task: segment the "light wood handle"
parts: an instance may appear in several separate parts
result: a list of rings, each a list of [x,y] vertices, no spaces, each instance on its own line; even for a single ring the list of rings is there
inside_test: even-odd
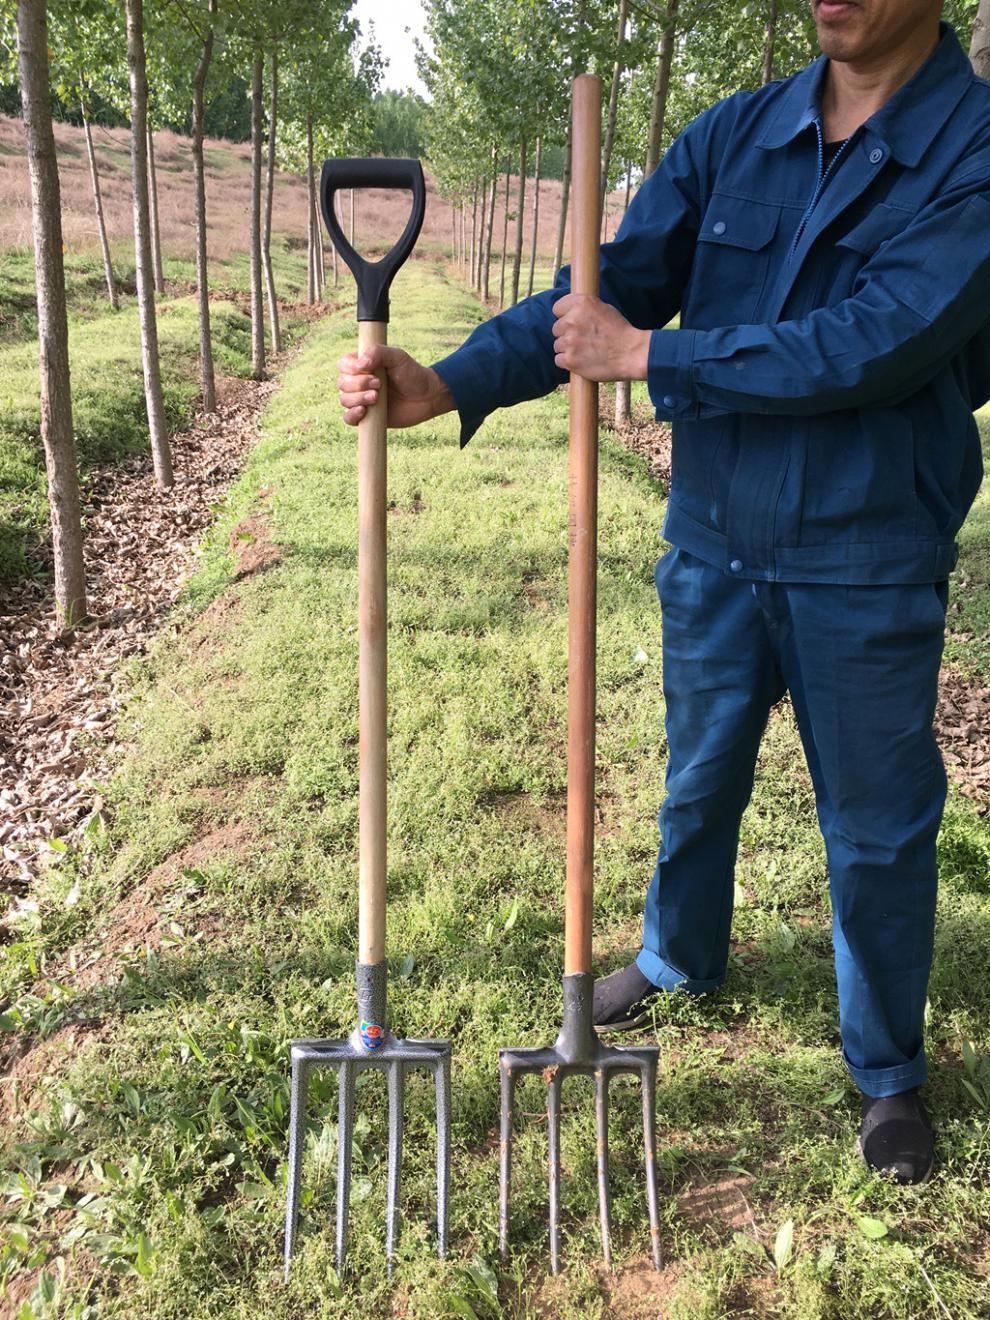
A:
[[[565,921],[565,975],[591,972],[594,861],[597,517],[598,445],[598,385],[571,373],[569,396],[570,420],[568,749],[567,854]],[[572,293],[598,295],[601,149],[601,82],[595,75],[583,75],[574,80],[572,108]]]
[[[387,727],[387,583],[386,537],[387,417],[387,374],[380,370],[381,387],[378,402],[367,411],[358,428],[358,585],[359,607],[359,962],[377,964],[385,955],[387,839],[387,788],[386,749]],[[387,342],[387,323],[363,321],[359,323],[359,352]]]

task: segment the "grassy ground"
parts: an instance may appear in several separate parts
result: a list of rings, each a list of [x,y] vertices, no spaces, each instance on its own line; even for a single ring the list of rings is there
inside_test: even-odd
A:
[[[73,415],[80,471],[148,449],[137,299],[125,293],[119,313],[108,309],[100,261],[91,252],[81,251],[67,255],[66,283],[70,312],[70,358],[73,394]],[[5,308],[0,337],[0,581],[24,573],[32,546],[48,534],[47,486],[41,445],[33,255],[23,248],[0,252],[0,302]],[[199,395],[198,326],[195,299],[184,290],[195,285],[192,263],[176,260],[165,264],[171,294],[160,301],[158,321],[166,419],[171,431],[182,425]],[[245,377],[251,370],[250,319],[235,302],[215,301],[210,308],[217,374]],[[280,244],[273,254],[280,296],[291,301],[304,292],[306,257]],[[241,293],[248,288],[248,261],[243,256],[213,267],[213,289]],[[291,313],[283,317],[289,341],[302,322]],[[120,262],[126,288],[129,268]]]
[[[617,1261],[611,1276],[599,1268],[591,1094],[578,1082],[564,1093],[565,1272],[547,1278],[545,1131],[539,1082],[522,1090],[511,1262],[496,1278],[497,1046],[550,1041],[559,1023],[566,658],[566,405],[560,394],[494,417],[461,455],[450,418],[392,438],[390,446],[390,1014],[397,1033],[446,1036],[454,1042],[454,1201],[450,1260],[432,1256],[432,1101],[425,1078],[411,1078],[407,1109],[406,1224],[395,1275],[386,1281],[381,1260],[384,1187],[383,1105],[379,1078],[360,1086],[350,1273],[342,1284],[330,1269],[336,1132],[332,1082],[319,1084],[307,1148],[303,1241],[289,1288],[279,1285],[287,1097],[286,1044],[292,1036],[343,1033],[352,1027],[356,865],[354,438],[340,423],[329,384],[334,359],[354,335],[350,308],[316,328],[266,415],[263,438],[212,535],[177,631],[131,674],[125,718],[130,745],[82,850],[56,857],[37,909],[27,909],[1,970],[11,1005],[1,1021],[15,1057],[5,1088],[7,1304],[30,1315],[156,1319],[493,1316],[701,1320],[737,1314],[819,1320],[985,1316],[990,1275],[990,1211],[985,1190],[990,1131],[990,833],[963,798],[953,793],[942,841],[943,884],[929,1018],[930,1102],[939,1129],[939,1169],[928,1186],[898,1190],[871,1176],[854,1151],[857,1103],[839,1055],[824,859],[796,733],[785,709],[772,720],[742,837],[733,956],[726,986],[711,998],[666,997],[642,1039],[660,1042],[659,1130],[665,1271],[649,1269],[636,1091],[614,1087],[612,1145]],[[606,439],[602,459],[597,970],[612,970],[636,947],[644,887],[651,872],[664,761],[657,611],[652,580],[663,500],[638,459]],[[481,315],[472,298],[419,262],[395,287],[393,337],[428,359],[448,351]],[[239,578],[228,549],[248,513],[265,520],[280,557]]]

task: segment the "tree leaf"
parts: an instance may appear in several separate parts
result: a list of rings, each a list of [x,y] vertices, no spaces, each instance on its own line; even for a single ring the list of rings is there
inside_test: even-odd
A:
[[[504,930],[507,932],[511,930],[517,922],[519,914],[519,900],[517,896],[514,900],[508,915],[504,923]]]

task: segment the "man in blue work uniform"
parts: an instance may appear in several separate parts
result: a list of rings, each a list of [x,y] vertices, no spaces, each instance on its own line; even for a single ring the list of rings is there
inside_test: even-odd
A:
[[[646,379],[657,417],[673,421],[672,483],[664,533],[674,548],[658,563],[669,762],[658,860],[646,902],[643,945],[634,962],[596,984],[595,1018],[600,1030],[632,1027],[659,990],[713,991],[726,975],[739,821],[751,793],[757,749],[772,705],[789,690],[813,781],[828,858],[843,1054],[862,1095],[859,1145],[868,1163],[900,1182],[923,1182],[933,1164],[933,1129],[917,1089],[927,1078],[923,1028],[937,889],[935,848],[947,783],[932,729],[954,539],[981,482],[982,464],[973,413],[990,395],[990,85],[976,78],[937,0],[811,0],[823,57],[789,80],[728,98],[691,123],[640,190],[614,242],[602,247],[601,300],[569,294],[566,269],[555,286],[480,326],[459,351],[428,369],[395,347],[341,359],[339,383],[346,421],[356,425],[388,373],[390,426],[411,425],[457,407],[465,443],[492,409],[545,394],[573,372],[599,380]],[[679,311],[680,330],[659,330]]]

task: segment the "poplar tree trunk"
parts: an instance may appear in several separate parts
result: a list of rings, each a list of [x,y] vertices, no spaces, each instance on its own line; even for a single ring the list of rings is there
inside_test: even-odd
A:
[[[623,211],[624,216],[628,209],[630,201],[631,189],[632,161],[627,162],[625,195]]]
[[[532,296],[534,287],[535,267],[537,255],[540,194],[542,151],[542,135],[537,135],[536,144],[534,191],[534,201],[530,265],[529,270],[527,296]]]
[[[527,158],[527,143],[524,135],[520,144],[520,173],[517,202],[516,237],[512,276],[511,299],[512,305],[518,303],[523,243],[525,193]]]
[[[98,230],[110,305],[115,310],[119,310],[119,297],[108,239],[103,208],[99,172],[93,142],[90,121],[84,95],[80,100],[80,110],[85,133]]]
[[[498,152],[497,147],[493,145],[492,152],[492,173],[490,183],[489,208],[485,250],[482,293],[485,301],[489,300],[490,292],[490,273],[494,223],[497,189],[498,165]]]
[[[631,383],[627,380],[620,380],[615,383],[615,403],[614,424],[618,429],[631,423]]]
[[[616,53],[614,61],[603,150],[601,189],[602,215],[604,211],[608,178],[614,144],[617,118],[617,108],[619,87],[624,66],[624,51],[628,6],[628,0],[620,0]]]
[[[647,178],[655,169],[659,162],[663,128],[669,91],[670,79],[675,43],[675,23],[678,7],[678,0],[668,0],[664,28],[660,42],[652,102],[647,155],[644,174]]]
[[[126,0],[127,49],[131,102],[131,133],[132,181],[137,293],[138,297],[146,404],[154,469],[158,485],[163,489],[173,486],[174,477],[165,420],[161,379],[150,230],[147,147],[148,135],[147,112],[147,89],[142,0]]]
[[[982,78],[990,79],[990,0],[980,0],[978,11],[974,21],[970,53],[970,58],[975,72]]]
[[[509,201],[511,181],[511,161],[506,166],[505,178],[504,211],[503,233],[501,250],[499,306],[505,308],[505,283],[508,231],[509,215]]]
[[[153,131],[149,120],[147,130],[147,154],[150,197],[150,220],[155,292],[159,294],[164,294],[164,283],[161,248],[157,182],[154,149]]]
[[[571,130],[569,125],[566,140],[563,170],[562,190],[560,214],[552,277],[552,281],[555,283],[563,261],[563,249],[566,230],[571,176]]]
[[[486,221],[488,210],[488,182],[487,177],[483,177],[481,187],[481,201],[479,215],[479,223],[477,241],[477,252],[474,287],[477,291],[481,292]]]
[[[56,609],[65,626],[73,626],[87,615],[87,607],[82,528],[72,418],[59,179],[51,117],[45,0],[19,0],[17,11],[18,48],[23,118],[30,172],[38,318],[41,420],[53,541]]]
[[[472,287],[476,286],[477,268],[477,229],[479,194],[479,181],[475,177],[473,189],[472,210],[470,230],[470,279]]]
[[[308,203],[308,261],[307,284],[307,301],[309,305],[315,305],[317,298],[317,262],[316,247],[318,235],[314,165],[313,118],[311,112],[307,117],[306,127],[307,137],[307,181]]]
[[[215,372],[212,347],[208,279],[204,139],[204,96],[205,84],[213,53],[214,33],[213,23],[217,12],[217,0],[208,0],[209,27],[204,38],[200,57],[192,81],[192,151],[195,185],[197,304],[198,310],[202,399],[203,412],[210,413],[216,410]]]
[[[773,66],[776,32],[779,4],[778,0],[769,0],[769,11],[764,48],[763,59],[762,84],[765,85],[770,82],[773,76]]]
[[[355,193],[353,187],[349,191],[349,241],[353,248],[355,235]]]
[[[261,247],[273,353],[281,352],[282,344],[280,330],[278,305],[271,260],[271,238],[276,141],[277,112],[278,64],[277,50],[273,50],[271,60],[271,90],[269,110],[269,127],[266,170],[266,186]]]
[[[263,55],[256,51],[252,68],[250,239],[250,296],[252,331],[252,375],[255,380],[263,379],[265,372],[265,349],[262,293],[261,189]]]

